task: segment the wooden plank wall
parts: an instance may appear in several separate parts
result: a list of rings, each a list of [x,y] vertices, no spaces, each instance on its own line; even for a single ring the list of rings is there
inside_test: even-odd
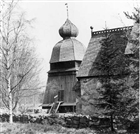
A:
[[[74,74],[70,74],[72,75],[53,76],[49,77],[48,80],[45,94],[44,99],[44,103],[42,104],[46,104],[53,103],[54,101],[54,96],[57,95],[58,95],[58,90],[64,90],[64,102],[71,103],[76,102],[76,96],[74,91],[72,91],[72,89],[76,82],[76,75]]]

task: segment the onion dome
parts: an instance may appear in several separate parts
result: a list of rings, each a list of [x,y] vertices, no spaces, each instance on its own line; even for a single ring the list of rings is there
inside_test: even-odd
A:
[[[78,33],[78,30],[76,26],[68,19],[67,19],[64,24],[63,24],[59,30],[59,33],[60,35],[63,39],[73,37],[77,37]]]
[[[76,26],[68,19],[67,19],[65,23],[63,25],[59,30],[59,33],[62,38],[64,39],[60,41],[54,46],[52,53],[50,63],[64,62],[69,61],[82,61],[85,51],[85,48],[83,44],[74,38],[75,36],[76,38],[78,34],[78,30]]]

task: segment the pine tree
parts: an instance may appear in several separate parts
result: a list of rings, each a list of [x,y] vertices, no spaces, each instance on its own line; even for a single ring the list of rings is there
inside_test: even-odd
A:
[[[129,124],[131,128],[132,128],[130,124],[128,123],[133,122],[135,122],[135,120],[138,120],[139,108],[139,44],[140,38],[139,34],[140,32],[139,15],[139,11],[137,8],[135,15],[136,16],[132,16],[128,17],[130,15],[128,14],[127,13],[127,17],[131,19],[135,19],[135,23],[130,34],[124,33],[127,35],[127,39],[123,38],[129,43],[127,43],[127,47],[125,48],[125,52],[130,52],[124,54],[124,50],[123,46],[116,47],[118,45],[116,41],[120,38],[119,35],[115,35],[113,34],[103,39],[101,43],[101,50],[99,54],[98,59],[95,63],[95,68],[99,71],[101,75],[99,79],[100,82],[102,86],[100,88],[96,89],[98,91],[99,95],[96,99],[95,98],[96,102],[94,105],[98,110],[98,114],[103,116],[105,117],[106,116],[110,117],[110,125],[111,131],[114,131],[114,126],[115,124],[119,125],[119,123],[125,127],[128,127]]]
[[[135,129],[138,129],[139,115],[139,51],[140,33],[140,8],[133,8],[136,10],[132,14],[131,16],[128,12],[125,12],[125,14],[128,19],[132,19],[134,20],[134,24],[130,35],[128,37],[128,42],[129,42],[126,48],[126,53],[128,56],[127,61],[128,59],[128,64],[127,68],[129,72],[128,80],[126,81],[127,91],[126,89],[127,95],[125,92],[123,97],[125,98],[129,98],[129,103],[126,108],[125,112],[126,116],[126,120],[127,119],[131,120],[131,124],[133,124],[133,128],[132,128],[130,124],[131,129],[133,129],[135,126]]]
[[[110,34],[112,35],[110,35],[102,40],[101,45],[101,50],[99,53],[99,57],[97,61],[95,63],[95,67],[103,76],[100,77],[99,80],[102,85],[99,89],[97,89],[99,96],[95,99],[96,101],[95,107],[98,108],[98,114],[104,117],[106,117],[106,116],[110,118],[110,125],[111,131],[114,131],[114,121],[121,111],[123,111],[122,107],[124,106],[124,102],[121,99],[121,93],[124,92],[125,88],[123,88],[124,80],[125,76],[126,78],[125,66],[125,62],[126,62],[124,54],[124,49],[117,44],[116,45],[117,41],[121,39],[120,35]],[[125,38],[122,39],[125,40]]]

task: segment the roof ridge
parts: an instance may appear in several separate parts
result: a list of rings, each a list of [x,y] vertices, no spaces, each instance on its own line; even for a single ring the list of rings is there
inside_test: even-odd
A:
[[[127,27],[122,27],[109,29],[102,30],[96,31],[92,31],[92,37],[96,35],[104,34],[105,33],[109,33],[121,31],[131,30],[133,26],[125,26]]]
[[[74,45],[75,47],[73,40],[71,38],[71,40],[73,47],[73,52],[74,58],[73,56],[74,60],[76,60],[75,56],[76,58],[75,54],[75,50]]]

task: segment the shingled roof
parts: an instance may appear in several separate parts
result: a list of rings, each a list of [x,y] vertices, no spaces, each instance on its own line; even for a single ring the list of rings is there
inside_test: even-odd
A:
[[[104,75],[105,74],[100,74],[100,73],[95,67],[94,69],[94,65],[95,59],[96,61],[98,57],[99,59],[98,55],[101,49],[101,43],[100,41],[105,37],[106,37],[107,34],[113,34],[113,32],[116,36],[118,35],[120,39],[117,41],[116,46],[118,47],[123,46],[123,51],[125,51],[126,43],[123,42],[123,38],[122,40],[124,34],[126,34],[126,31],[130,30],[131,32],[132,26],[128,26],[130,27],[123,27],[111,29],[99,31],[96,31],[91,33],[92,37],[91,38],[87,49],[82,62],[78,72],[77,77],[81,77],[94,76]],[[120,40],[121,38],[121,42]]]
[[[85,51],[85,48],[83,44],[74,38],[67,38],[69,39],[62,40],[55,45],[53,49],[51,58],[50,63],[62,62],[69,61],[82,61]]]

